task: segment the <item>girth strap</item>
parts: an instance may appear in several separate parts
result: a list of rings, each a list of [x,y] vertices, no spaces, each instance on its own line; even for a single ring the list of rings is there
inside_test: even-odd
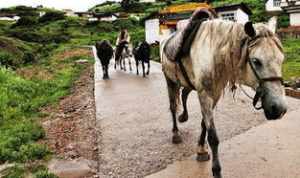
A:
[[[183,64],[181,60],[176,60],[176,62],[177,62],[179,66],[183,76],[185,80],[188,84],[191,89],[195,90],[195,88],[188,76],[188,75]]]

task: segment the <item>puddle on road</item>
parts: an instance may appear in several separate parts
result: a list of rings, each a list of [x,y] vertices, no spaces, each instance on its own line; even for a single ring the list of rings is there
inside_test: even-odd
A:
[[[157,173],[148,176],[145,178],[210,178],[212,177],[211,170],[211,163],[210,161],[204,162],[198,162],[194,159],[196,158],[191,158],[188,160],[181,161],[175,162],[176,163],[170,165],[165,169]]]

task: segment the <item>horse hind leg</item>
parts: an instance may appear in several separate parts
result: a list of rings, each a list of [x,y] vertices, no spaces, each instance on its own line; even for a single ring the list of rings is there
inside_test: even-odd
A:
[[[179,130],[177,124],[176,116],[177,108],[177,99],[180,87],[175,83],[166,77],[167,84],[168,90],[169,101],[170,105],[170,109],[172,116],[173,123],[173,127],[172,132],[173,132],[172,143],[174,144],[178,144],[182,142],[182,139],[179,134]]]
[[[184,88],[182,91],[182,95],[181,96],[183,105],[183,109],[184,109],[182,113],[179,117],[178,119],[180,123],[181,122],[182,123],[187,121],[188,119],[187,103],[188,96],[192,90],[188,88]]]

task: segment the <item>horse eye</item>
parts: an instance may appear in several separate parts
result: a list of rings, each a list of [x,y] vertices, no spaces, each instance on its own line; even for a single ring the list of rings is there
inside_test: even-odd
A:
[[[262,67],[262,64],[260,60],[256,58],[253,58],[252,60],[253,64],[257,67]]]

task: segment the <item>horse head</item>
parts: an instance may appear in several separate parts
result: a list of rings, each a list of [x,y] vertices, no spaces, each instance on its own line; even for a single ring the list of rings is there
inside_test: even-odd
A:
[[[242,83],[246,84],[255,90],[256,94],[253,100],[253,104],[256,109],[263,109],[266,117],[268,120],[272,120],[279,119],[286,113],[287,109],[287,105],[285,99],[285,93],[283,85],[282,72],[282,64],[284,60],[284,56],[282,46],[280,41],[273,32],[270,31],[266,26],[262,24],[258,24],[253,26],[251,22],[245,23],[244,29],[246,36],[242,41],[241,48],[241,63],[240,61]],[[261,107],[256,107],[258,100],[261,100]]]

